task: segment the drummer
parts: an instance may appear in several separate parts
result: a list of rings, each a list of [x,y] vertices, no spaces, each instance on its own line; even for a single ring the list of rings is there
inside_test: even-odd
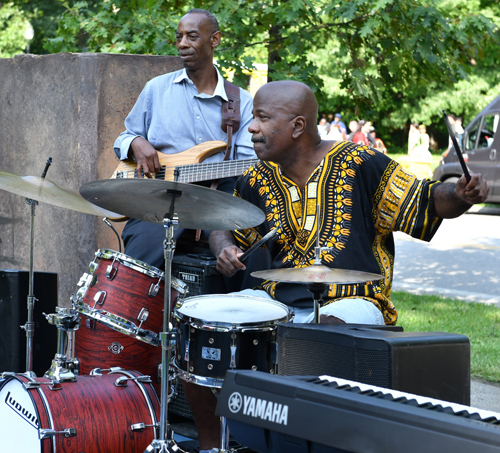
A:
[[[254,99],[253,120],[249,128],[256,153],[261,161],[247,171],[236,183],[235,194],[261,208],[266,213],[266,221],[257,227],[233,232],[213,231],[209,243],[217,259],[217,269],[227,277],[246,267],[237,257],[271,230],[277,228],[277,236],[266,244],[274,268],[300,268],[313,264],[316,239],[319,233],[321,247],[329,247],[321,253],[322,264],[335,268],[382,274],[383,279],[364,283],[331,285],[323,298],[325,302],[320,310],[320,323],[396,324],[398,313],[391,299],[391,290],[395,249],[392,231],[402,231],[418,239],[430,241],[444,218],[459,217],[474,204],[485,202],[489,189],[480,174],[472,174],[469,184],[463,175],[455,185],[418,179],[405,171],[399,164],[376,150],[349,142],[322,141],[317,132],[316,122],[318,106],[313,91],[304,84],[293,81],[270,82],[260,88]],[[242,293],[275,299],[288,305],[295,314],[295,322],[313,321],[312,296],[305,285],[264,281],[260,287]]]

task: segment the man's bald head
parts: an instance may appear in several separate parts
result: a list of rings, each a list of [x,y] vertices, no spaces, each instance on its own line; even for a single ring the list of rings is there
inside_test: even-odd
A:
[[[295,81],[287,80],[283,81],[269,82],[261,87],[256,94],[254,102],[264,105],[272,105],[273,109],[280,111],[289,115],[302,116],[306,119],[307,125],[307,132],[317,135],[317,128],[316,124],[318,112],[318,104],[315,96],[313,92],[306,84]]]

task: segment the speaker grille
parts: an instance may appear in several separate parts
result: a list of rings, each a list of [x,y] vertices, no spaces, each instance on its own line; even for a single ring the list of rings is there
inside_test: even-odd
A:
[[[391,379],[388,372],[390,359],[387,351],[354,349],[339,345],[334,345],[300,339],[280,337],[278,343],[278,375],[320,375],[325,374],[345,379],[353,380],[383,387],[390,387]]]

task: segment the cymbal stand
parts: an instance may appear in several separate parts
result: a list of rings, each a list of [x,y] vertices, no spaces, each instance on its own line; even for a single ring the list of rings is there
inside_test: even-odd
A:
[[[75,381],[79,370],[79,362],[77,358],[68,358],[66,351],[68,347],[68,341],[72,343],[72,340],[68,340],[68,336],[80,328],[81,320],[80,315],[70,308],[56,307],[57,314],[44,314],[50,325],[55,325],[58,329],[57,351],[51,365],[50,369],[43,376],[57,382],[66,381]]]
[[[314,304],[314,314],[313,323],[319,323],[319,311],[322,301],[323,301],[322,296],[326,290],[329,284],[323,283],[312,283],[307,285],[309,291],[313,294]],[[320,207],[318,203],[317,209],[318,233],[317,231],[316,245],[314,250],[315,256],[313,265],[320,266],[321,264],[321,253],[326,250],[330,250],[330,247],[320,247],[319,240],[319,229]]]
[[[26,374],[31,377],[35,376],[33,369],[33,349],[34,327],[35,325],[33,320],[34,316],[34,307],[36,299],[33,293],[34,281],[33,263],[34,257],[33,251],[34,245],[34,221],[36,206],[39,203],[35,200],[26,198],[26,203],[30,205],[31,216],[30,221],[30,246],[29,269],[29,283],[27,301],[27,309],[28,319],[25,325],[20,327],[26,331],[27,342],[26,343]],[[47,172],[52,162],[52,158],[49,157],[41,177],[45,178]]]
[[[162,362],[160,406],[160,439],[154,439],[147,448],[144,453],[153,453],[176,452],[181,451],[174,441],[170,431],[170,426],[168,422],[168,369],[171,359],[171,349],[175,346],[177,337],[170,323],[171,313],[171,291],[164,291],[164,311],[163,330],[160,334],[162,353]],[[166,231],[166,238],[164,242],[165,272],[165,288],[171,288],[171,273],[173,256],[175,249],[174,229],[178,226],[178,217],[174,212],[175,197],[182,195],[180,191],[170,190],[166,192],[172,195],[172,199],[169,212],[162,221]]]

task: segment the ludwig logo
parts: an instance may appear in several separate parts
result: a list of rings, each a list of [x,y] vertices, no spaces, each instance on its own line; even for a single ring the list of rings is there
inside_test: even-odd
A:
[[[233,413],[238,413],[241,409],[243,415],[244,415],[279,424],[287,425],[288,419],[288,405],[285,405],[270,401],[245,395],[242,396],[239,392],[235,392],[230,395],[228,402],[229,410]]]
[[[9,391],[5,399],[5,404],[12,409],[21,417],[31,425],[37,429],[39,428],[38,423],[36,416],[32,414],[18,402],[12,397],[10,391]]]

